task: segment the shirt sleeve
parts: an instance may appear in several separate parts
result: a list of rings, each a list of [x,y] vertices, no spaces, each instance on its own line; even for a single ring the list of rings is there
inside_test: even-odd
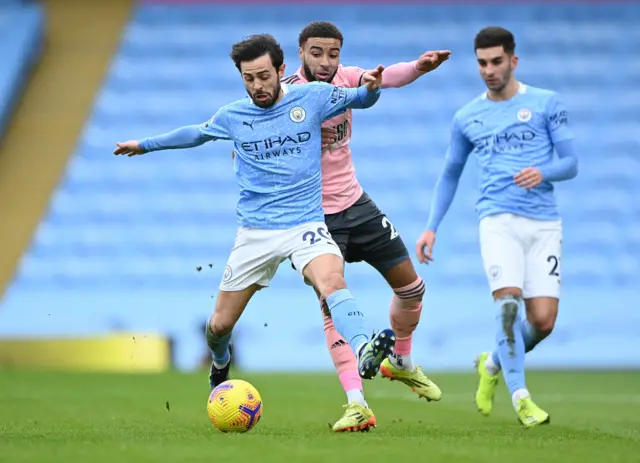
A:
[[[388,66],[384,71],[382,77],[382,88],[399,88],[407,85],[418,79],[422,74],[417,68],[417,61],[413,61],[411,62],[398,63]]]
[[[348,87],[353,88],[357,88],[362,84],[361,79],[363,74],[365,70],[359,67],[353,66],[342,67],[342,71],[346,78],[347,84],[348,82]]]
[[[213,140],[231,140],[228,129],[228,124],[230,116],[227,111],[222,108],[215,113],[213,117],[206,122],[200,125],[200,129],[201,133],[209,137]]]
[[[568,121],[568,114],[565,104],[557,93],[553,93],[546,104],[546,121],[548,133],[554,145],[565,140],[571,140],[575,137],[570,127]]]
[[[213,139],[202,132],[199,125],[192,125],[190,126],[184,126],[167,133],[147,138],[140,140],[140,147],[144,153],[162,150],[191,148],[199,146]]]
[[[427,225],[427,230],[437,231],[439,224],[443,219],[452,203],[465,165],[469,155],[473,149],[473,145],[466,137],[462,131],[456,118],[454,118],[451,131],[450,142],[442,171],[436,183],[435,190],[431,205],[429,218]]]
[[[381,92],[379,88],[374,91],[369,91],[366,86],[362,86],[355,88],[348,88],[335,86],[323,83],[317,83],[318,98],[318,102],[322,116],[324,121],[343,113],[348,109],[365,109],[374,105],[379,99]]]
[[[574,147],[573,140],[569,139],[566,139],[555,144],[555,150],[558,155],[558,159],[553,161],[549,164],[540,168],[543,180],[551,182],[556,182],[565,180],[569,180],[576,177],[578,173],[578,159]]]

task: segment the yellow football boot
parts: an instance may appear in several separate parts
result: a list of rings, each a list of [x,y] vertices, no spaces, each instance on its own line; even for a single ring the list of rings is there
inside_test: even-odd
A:
[[[477,408],[482,415],[489,416],[493,407],[495,393],[499,380],[499,375],[491,375],[484,365],[490,353],[485,352],[479,355],[476,359],[476,368],[479,378],[478,388],[477,389],[475,399]]]
[[[550,418],[549,414],[537,406],[529,396],[528,398],[521,399],[516,402],[516,413],[517,413],[519,422],[526,428],[531,428],[542,425],[549,424],[550,422]]]
[[[356,402],[345,405],[346,409],[344,415],[333,425],[332,430],[334,432],[362,432],[369,431],[371,427],[376,427],[376,419],[371,409],[370,409]]]
[[[415,367],[412,371],[396,368],[388,358],[383,361],[380,369],[382,376],[393,381],[399,381],[405,384],[411,388],[413,392],[417,393],[419,397],[424,398],[428,401],[439,401],[442,397],[442,393],[438,386],[426,376],[420,367]]]

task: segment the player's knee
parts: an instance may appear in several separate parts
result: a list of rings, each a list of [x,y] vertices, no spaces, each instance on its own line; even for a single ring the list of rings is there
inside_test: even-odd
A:
[[[518,288],[502,288],[493,292],[493,297],[495,301],[503,300],[508,299],[514,299],[518,300],[518,301],[522,299],[522,290]]]
[[[317,284],[317,288],[323,298],[325,298],[339,290],[346,288],[346,283],[344,277],[340,271],[330,271],[318,279]]]
[[[532,326],[536,332],[539,337],[543,339],[550,335],[553,330],[555,326],[556,317],[551,314],[545,314],[543,315],[538,315],[528,316],[529,322]]]
[[[215,315],[210,318],[209,326],[212,334],[218,337],[226,335],[232,331],[233,327],[233,322],[220,316]]]
[[[555,320],[552,321],[550,320],[534,325],[534,328],[539,337],[543,339],[550,335],[553,330],[555,326]]]
[[[398,289],[394,289],[394,293],[402,303],[403,305],[412,306],[416,304],[421,302],[423,298],[426,291],[426,285],[424,281],[418,276],[416,280],[411,284]]]
[[[509,329],[505,327],[512,327],[517,319],[518,320],[520,304],[522,300],[520,291],[516,288],[505,288],[495,291],[493,294],[495,303],[495,307],[497,311],[496,315],[501,323],[503,332],[504,331]]]
[[[527,319],[538,335],[543,338],[549,335],[554,329],[558,311],[558,301],[556,298],[544,297],[539,298],[534,298],[526,300],[527,315]]]

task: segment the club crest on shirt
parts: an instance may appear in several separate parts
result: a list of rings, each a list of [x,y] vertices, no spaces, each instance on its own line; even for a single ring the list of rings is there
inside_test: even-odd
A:
[[[496,265],[492,265],[488,270],[489,278],[492,280],[496,280],[501,276],[502,272],[501,267]]]
[[[532,117],[532,111],[526,108],[523,108],[518,111],[517,116],[518,120],[521,122],[526,122],[530,121]]]
[[[298,123],[302,122],[305,120],[306,116],[306,111],[301,107],[298,106],[291,109],[289,114],[291,121]]]

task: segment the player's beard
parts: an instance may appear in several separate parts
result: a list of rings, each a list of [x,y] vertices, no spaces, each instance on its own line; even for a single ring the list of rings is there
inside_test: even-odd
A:
[[[254,103],[257,106],[265,109],[273,106],[278,99],[281,91],[281,86],[280,82],[278,82],[273,95],[268,99],[264,101],[260,101],[254,97],[259,93],[257,92],[253,95],[249,92],[248,92]],[[265,91],[260,94],[267,94]]]
[[[487,83],[487,88],[493,92],[498,93],[502,92],[510,82],[512,74],[512,68],[509,64],[508,68],[500,78],[498,83],[491,86]]]
[[[322,80],[315,77],[306,63],[306,61],[303,61],[303,71],[308,82],[319,81],[329,83],[333,80],[337,71],[337,69],[326,79]]]

